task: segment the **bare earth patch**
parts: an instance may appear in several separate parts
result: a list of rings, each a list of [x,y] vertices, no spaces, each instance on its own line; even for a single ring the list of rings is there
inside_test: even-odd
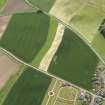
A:
[[[10,60],[10,57],[6,55],[2,52],[1,51],[0,49],[0,89],[4,86],[6,82],[10,77],[11,76],[15,74],[19,69],[21,65],[22,64],[20,64],[14,60],[13,62],[11,58]]]
[[[26,3],[25,0],[8,0],[8,1],[1,13],[4,14],[8,15],[6,14],[8,14],[20,12],[25,12],[25,11],[29,12],[33,11],[33,8]]]
[[[0,19],[0,40],[6,28],[11,17],[12,16],[1,16]]]
[[[39,69],[47,71],[51,61],[57,50],[62,40],[64,33],[64,31],[65,27],[61,24],[59,23],[55,37],[53,42],[52,43],[51,47],[50,48],[43,58],[39,66]]]

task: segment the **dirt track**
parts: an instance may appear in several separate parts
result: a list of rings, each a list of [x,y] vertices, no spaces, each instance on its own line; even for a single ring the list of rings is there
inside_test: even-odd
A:
[[[12,61],[8,56],[3,54],[4,53],[0,51],[0,90],[2,88],[11,75],[15,74],[19,69],[21,65],[22,64],[20,64],[17,62]]]
[[[40,64],[39,69],[47,71],[51,61],[59,46],[62,40],[64,32],[65,27],[61,24],[59,24],[57,30],[54,40],[52,43],[51,47],[50,48],[43,58]]]

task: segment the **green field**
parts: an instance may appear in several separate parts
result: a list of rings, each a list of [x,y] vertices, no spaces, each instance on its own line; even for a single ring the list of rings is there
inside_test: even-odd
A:
[[[38,53],[42,47],[45,42],[46,41],[49,29],[50,19],[51,18],[46,15],[42,13],[24,13],[22,14],[17,14],[13,15],[13,16],[3,36],[1,40],[0,41],[0,45],[7,50],[14,54],[14,55],[27,62],[31,62]]]
[[[28,0],[30,3],[38,7],[43,9],[44,10],[49,11],[53,5],[55,1],[56,0]]]
[[[40,62],[48,50],[50,48],[53,41],[54,40],[57,29],[58,24],[56,20],[53,18],[51,18],[50,21],[49,29],[48,34],[48,36],[44,45],[43,46],[43,47],[39,52],[38,54],[32,62],[32,65],[36,67],[38,67],[40,63]]]
[[[23,65],[18,72],[14,75],[10,76],[10,77],[5,84],[1,90],[0,88],[0,105],[2,105],[3,102],[8,94],[12,87],[15,83],[17,79],[18,79],[22,72],[23,68]]]
[[[1,9],[7,0],[0,0],[0,7]]]
[[[75,29],[79,32],[80,32],[83,37],[87,39],[85,40],[88,40],[93,47],[105,61],[105,40],[103,36],[99,33],[98,29],[100,25],[105,17],[105,0],[89,0],[82,10],[81,10],[71,19],[69,25],[70,23],[71,27]]]
[[[67,24],[75,31],[79,32],[81,36],[81,37],[85,38],[96,51],[104,61],[105,59],[105,39],[101,36],[103,35],[99,34],[98,29],[102,21],[105,17],[105,0],[56,0],[56,1],[53,5],[51,10],[50,13],[51,14],[56,17],[58,18]],[[46,3],[47,0],[43,0],[43,2],[42,2],[39,0],[38,1],[34,0],[28,0],[35,6],[39,6],[39,7],[47,12],[50,10],[45,8],[49,5],[47,1]],[[35,1],[34,3],[32,2]],[[59,11],[58,9],[59,7]]]
[[[105,101],[104,101],[102,105],[105,105]]]
[[[42,102],[45,94],[51,81],[51,78],[50,77],[43,74],[30,68],[26,68],[19,78],[15,83],[11,90],[7,96],[7,97],[2,105],[41,105]]]
[[[95,74],[96,67],[99,61],[99,60],[95,54],[91,51],[89,47],[84,44],[77,36],[76,38],[75,32],[74,34],[71,30],[67,29],[66,28],[62,42],[51,63],[48,71],[49,72],[64,79],[77,85],[86,89],[91,90],[92,88],[92,84],[91,80],[93,76],[94,72]]]
[[[104,4],[105,0],[88,0],[88,2],[86,2],[85,6],[79,11],[78,12],[70,21],[70,25],[75,29],[80,32],[83,36],[84,37],[89,41],[92,41],[94,38],[97,32],[97,30],[99,27],[102,21],[105,17],[105,12],[104,14],[105,10],[104,12],[105,7]]]

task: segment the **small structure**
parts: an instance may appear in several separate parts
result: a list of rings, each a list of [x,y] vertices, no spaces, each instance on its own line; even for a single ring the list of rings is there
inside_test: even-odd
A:
[[[84,104],[88,105],[91,101],[91,95],[89,93],[82,91],[81,90],[79,98]]]
[[[55,92],[54,94],[54,91],[49,91],[48,94],[50,96],[54,96]]]
[[[105,19],[104,19],[101,24],[99,28],[100,33],[102,34],[105,39]]]
[[[70,84],[66,82],[62,82],[61,85],[61,87],[67,87],[72,86]]]
[[[102,101],[103,101],[101,98],[97,97],[96,99],[95,97],[94,104],[95,105],[102,105]]]
[[[40,10],[37,10],[38,15],[39,13],[43,13],[43,11],[39,9]]]

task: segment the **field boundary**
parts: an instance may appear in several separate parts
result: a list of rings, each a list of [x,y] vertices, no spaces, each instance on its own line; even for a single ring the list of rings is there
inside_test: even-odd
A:
[[[58,26],[56,31],[55,36],[52,43],[50,47],[42,59],[40,63],[39,68],[40,69],[47,71],[52,60],[54,56],[60,45],[62,41],[63,35],[64,37],[64,32],[65,28],[62,24],[58,23]]]
[[[87,90],[76,85],[61,78],[56,76],[57,75],[52,75],[52,74],[45,71],[39,69],[21,60],[14,55],[12,53],[5,49],[1,47],[0,48],[3,52],[4,50],[4,53],[12,57],[18,61],[18,62],[22,63],[22,64],[32,68],[42,73],[44,73],[44,74],[54,78],[60,81],[62,81],[66,82],[70,84],[76,88],[81,89],[79,90],[83,90],[89,93],[93,96],[94,94],[94,96],[102,98],[102,97],[95,94]]]
[[[74,100],[69,100],[60,96],[58,95],[60,94],[58,94],[57,98],[68,102],[73,102],[74,104],[72,105],[75,105],[76,100],[78,95],[76,91],[75,95]],[[59,93],[61,92],[64,87],[62,87],[59,89]],[[68,87],[69,89],[74,87]]]
[[[50,90],[53,91],[58,81],[56,80],[54,84],[52,89]],[[49,96],[47,101],[45,105],[49,105],[48,104],[51,98],[51,96]]]
[[[40,8],[41,7],[35,6],[30,3],[28,0],[25,0],[26,1],[26,3],[29,3],[30,6],[32,5],[32,6],[36,7],[37,9],[42,10],[44,14],[44,13],[49,16],[48,16],[53,17],[59,22],[61,22],[62,24],[72,31],[94,52],[94,54],[105,64],[105,62],[104,59],[100,56],[100,54],[95,50],[94,47],[91,45],[91,43],[89,43],[89,41],[86,38],[82,36],[81,33],[73,28],[72,28],[72,26],[59,19],[59,18],[46,12],[47,12]],[[27,1],[28,1],[28,2]],[[31,4],[31,5],[30,4]]]

